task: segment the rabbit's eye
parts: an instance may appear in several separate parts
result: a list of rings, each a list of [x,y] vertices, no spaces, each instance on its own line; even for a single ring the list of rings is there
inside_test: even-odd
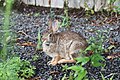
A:
[[[52,37],[52,33],[51,34],[50,32],[49,37]]]
[[[46,46],[49,46],[50,44],[51,43],[46,43]]]

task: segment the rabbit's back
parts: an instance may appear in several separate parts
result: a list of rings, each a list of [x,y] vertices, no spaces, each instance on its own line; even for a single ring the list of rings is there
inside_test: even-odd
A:
[[[83,50],[87,47],[87,43],[84,37],[81,35],[77,33],[70,31],[67,31],[63,32],[53,33],[48,36],[48,41],[50,41],[52,43],[56,44],[56,52],[60,54],[61,56],[62,57],[67,59],[71,58],[68,56],[72,55],[74,57],[78,56],[79,54],[80,49]]]
[[[87,45],[86,39],[81,35],[75,32],[69,31],[65,31],[63,32],[59,32],[50,34],[48,37],[48,41],[50,41],[55,43],[59,42],[57,43],[69,43],[69,41],[77,41],[83,43],[85,45]]]

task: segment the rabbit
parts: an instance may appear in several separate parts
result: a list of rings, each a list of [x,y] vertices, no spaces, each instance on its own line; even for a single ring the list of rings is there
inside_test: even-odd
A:
[[[51,57],[52,57],[52,60],[48,63],[54,65],[64,63],[72,63],[77,62],[73,59],[76,58],[79,56],[83,56],[82,55],[80,52],[80,50],[84,50],[87,46],[88,45],[86,39],[81,35],[75,32],[69,31],[65,31],[63,32],[56,32],[48,34],[47,39],[43,41],[42,48],[43,46],[43,52],[44,52]]]

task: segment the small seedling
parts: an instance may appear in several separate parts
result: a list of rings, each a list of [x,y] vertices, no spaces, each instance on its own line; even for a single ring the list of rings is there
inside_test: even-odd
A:
[[[38,29],[38,39],[37,48],[36,46],[37,50],[42,49],[41,43],[42,45],[41,36],[40,29]]]
[[[100,73],[102,78],[102,80],[113,80],[114,74],[111,73],[111,74],[107,76],[112,76],[109,78],[105,77],[102,73]]]
[[[61,24],[61,27],[65,27],[69,29],[70,25],[70,18],[68,14],[68,0],[65,0],[64,11],[64,15],[66,15],[62,17],[63,20]]]
[[[35,18],[36,17],[39,17],[40,15],[40,13],[34,13]]]

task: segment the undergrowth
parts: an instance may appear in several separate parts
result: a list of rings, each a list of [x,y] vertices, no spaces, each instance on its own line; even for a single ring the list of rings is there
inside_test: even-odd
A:
[[[0,63],[0,80],[24,80],[25,78],[29,78],[34,75],[34,71],[32,71],[36,68],[33,66],[31,66],[29,61],[25,61],[24,59],[24,61],[22,60],[18,57],[15,57],[11,58],[6,61]]]
[[[10,34],[12,33],[9,31],[10,25],[10,18],[12,6],[14,2],[14,0],[5,0],[5,4],[7,4],[3,7],[5,7],[4,22],[4,23],[1,29],[3,32],[4,33],[0,34],[1,35],[0,44],[0,80],[25,80],[25,78],[29,78],[33,76],[34,75],[34,71],[35,67],[31,65],[29,61],[23,60],[22,61],[19,56],[18,58],[15,54],[11,53],[13,48],[10,48],[14,46],[10,44],[12,43],[8,41],[13,37],[13,32],[11,36]]]

